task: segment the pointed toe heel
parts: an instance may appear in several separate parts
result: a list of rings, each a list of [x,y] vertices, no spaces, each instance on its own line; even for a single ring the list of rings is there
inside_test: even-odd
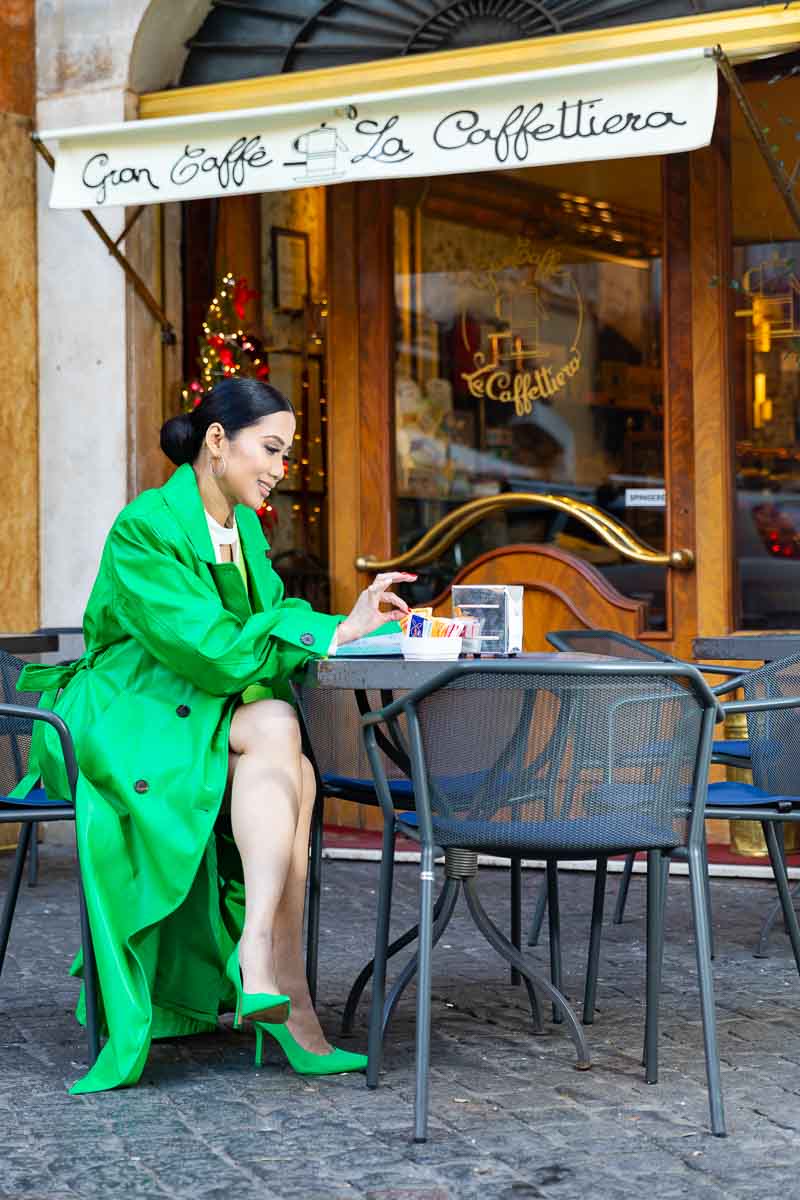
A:
[[[244,993],[242,975],[239,960],[239,946],[237,942],[226,964],[225,972],[236,992],[236,1004],[234,1018],[234,1028],[240,1028],[244,1019],[277,1024],[284,1023],[288,1018],[291,1008],[290,998],[286,995],[266,993]]]
[[[307,1050],[299,1044],[285,1025],[270,1025],[259,1021],[255,1023],[256,1035],[256,1048],[255,1063],[257,1067],[262,1066],[263,1060],[264,1033],[268,1034],[277,1042],[295,1073],[302,1075],[324,1075],[346,1073],[366,1070],[368,1061],[367,1056],[335,1048],[325,1054],[315,1054]]]

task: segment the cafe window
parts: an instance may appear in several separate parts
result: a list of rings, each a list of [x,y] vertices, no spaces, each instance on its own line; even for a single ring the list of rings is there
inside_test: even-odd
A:
[[[665,543],[662,341],[662,237],[661,162],[657,157],[478,175],[461,175],[395,185],[396,414],[396,511],[399,547],[408,549],[441,517],[469,500],[506,491],[552,493],[588,502],[632,529],[641,540],[662,551]],[[665,627],[665,570],[627,561],[570,515],[533,504],[491,516],[463,534],[442,559],[421,570],[416,599],[437,595],[460,568],[485,552],[512,543],[550,543],[592,564],[622,593],[646,601],[649,628]]]
[[[738,107],[734,106],[732,127],[733,275],[727,283],[732,305],[732,394],[735,441],[735,546],[737,577],[738,625],[742,629],[800,628],[800,237]],[[745,83],[747,95],[775,152],[791,172],[800,153],[800,99],[796,79],[773,68],[769,78]]]

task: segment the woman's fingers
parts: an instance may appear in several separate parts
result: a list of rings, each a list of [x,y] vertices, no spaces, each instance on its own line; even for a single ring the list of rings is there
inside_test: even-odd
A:
[[[379,603],[384,604],[391,604],[398,608],[404,616],[410,611],[405,601],[394,593],[388,591],[381,594],[378,598]]]

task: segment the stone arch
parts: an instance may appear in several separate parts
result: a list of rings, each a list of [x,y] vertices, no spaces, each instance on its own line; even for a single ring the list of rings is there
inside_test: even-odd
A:
[[[203,23],[212,5],[212,0],[190,0],[177,6],[173,0],[147,0],[132,42],[128,71],[128,87],[135,94],[166,88],[178,82],[188,53],[187,42]]]

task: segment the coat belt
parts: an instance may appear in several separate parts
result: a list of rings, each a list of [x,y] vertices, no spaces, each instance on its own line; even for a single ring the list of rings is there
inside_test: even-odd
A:
[[[40,693],[60,691],[81,670],[91,668],[98,652],[92,651],[71,662],[53,665],[36,664],[30,663],[23,667],[16,684],[16,691]]]

